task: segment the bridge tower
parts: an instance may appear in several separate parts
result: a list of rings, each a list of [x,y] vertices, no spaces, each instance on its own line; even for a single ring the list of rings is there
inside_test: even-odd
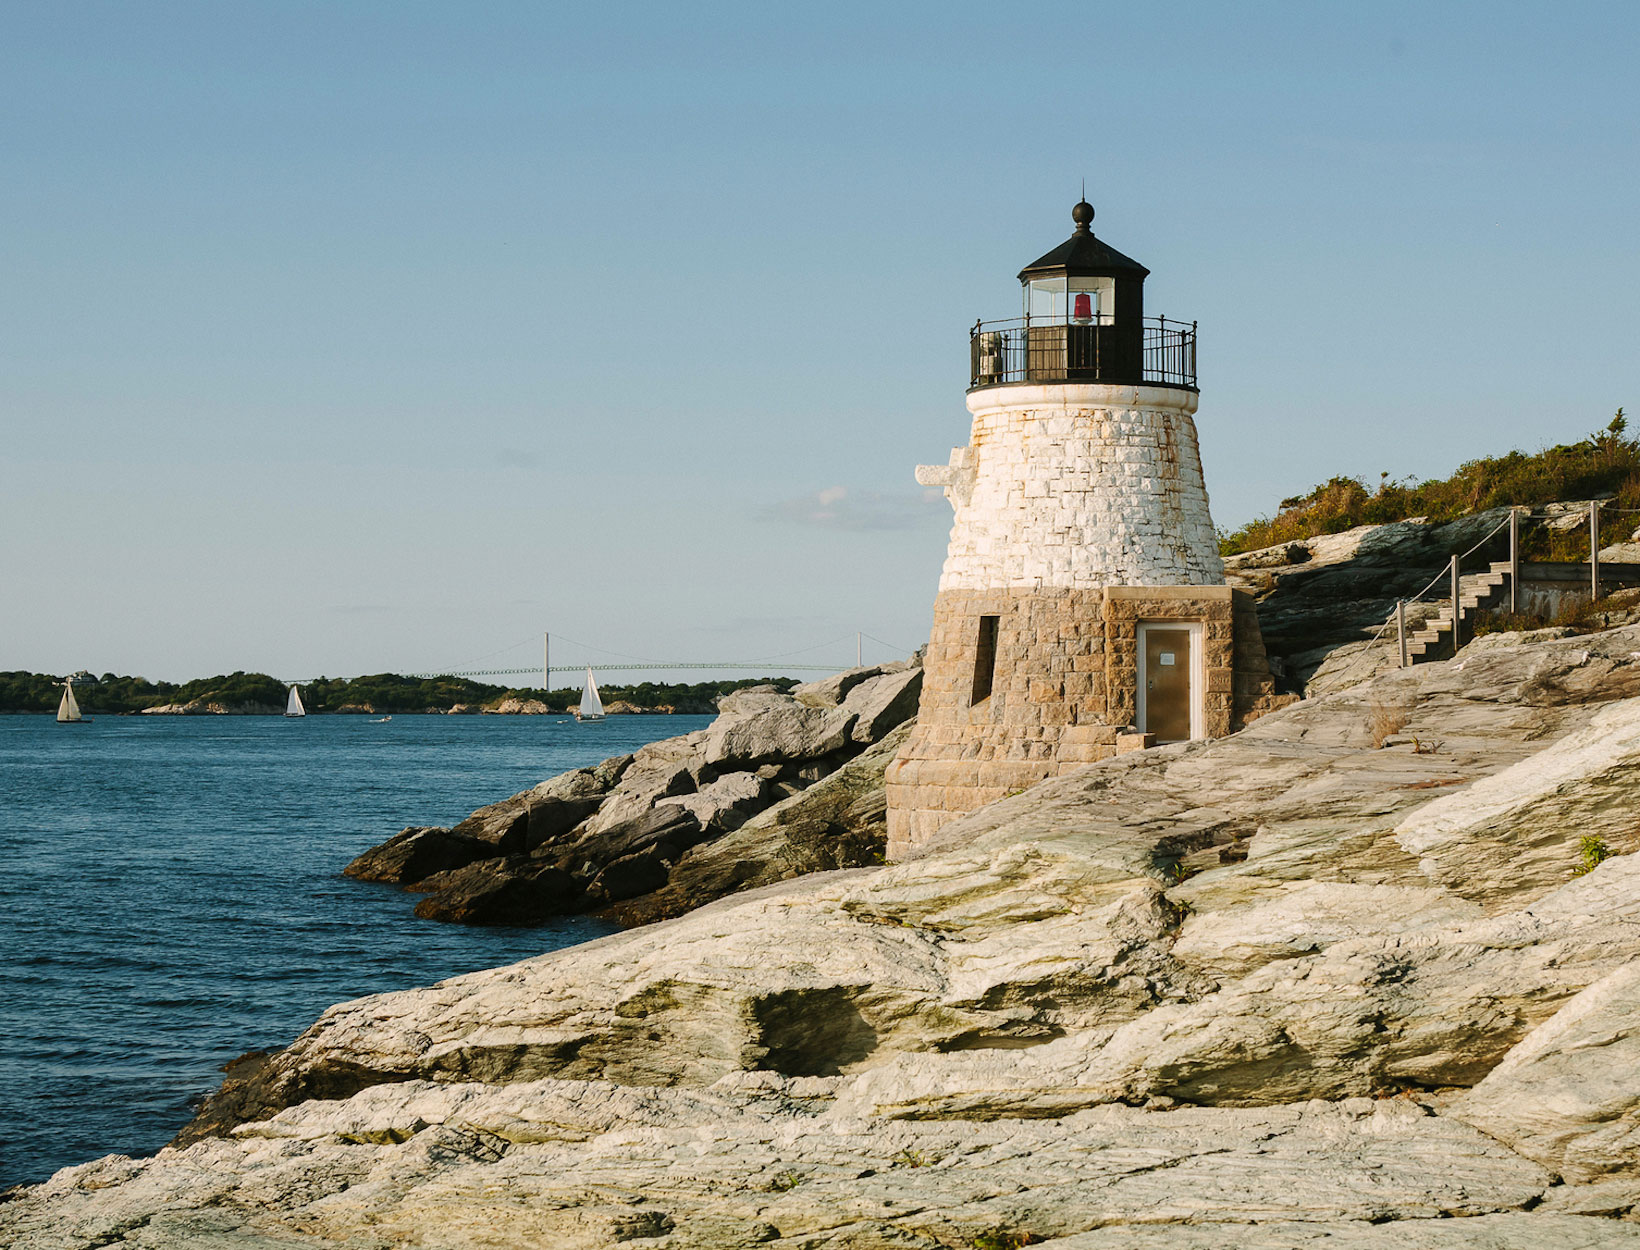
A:
[[[919,466],[917,481],[944,487],[955,516],[935,607],[917,727],[887,772],[889,857],[899,857],[927,840],[943,822],[1028,786],[1130,747],[1223,735],[1285,700],[1274,694],[1252,603],[1225,585],[1197,444],[1196,325],[1143,314],[1146,268],[1092,234],[1093,207],[1083,200],[1072,209],[1073,236],[1021,271],[1022,317],[975,325],[970,334],[970,441],[943,466]]]

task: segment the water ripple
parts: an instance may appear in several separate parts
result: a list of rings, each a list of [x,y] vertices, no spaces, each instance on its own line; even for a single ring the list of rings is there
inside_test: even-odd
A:
[[[408,824],[453,824],[473,808],[553,775],[698,728],[705,717],[614,717],[593,726],[533,717],[400,717],[376,727],[354,718],[100,718],[92,725],[62,729],[46,716],[0,716],[0,847],[8,867],[0,891],[0,950],[8,961],[8,993],[0,1002],[0,1185],[43,1179],[57,1168],[111,1152],[145,1154],[164,1144],[220,1080],[220,1066],[248,1050],[284,1046],[330,1004],[370,993],[424,984],[601,936],[609,927],[581,917],[539,930],[459,928],[415,919],[402,892],[338,875],[349,858]]]

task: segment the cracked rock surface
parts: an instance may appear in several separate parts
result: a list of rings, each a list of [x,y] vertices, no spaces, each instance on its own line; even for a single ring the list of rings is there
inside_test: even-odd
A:
[[[986,1246],[1531,1250],[1640,1246],[1640,973],[1640,806],[1624,783],[1640,742],[1640,627],[1483,647],[1270,714],[1236,737],[1121,755],[948,823],[914,861],[819,873],[751,889],[671,920],[491,971],[331,1007],[294,1045],[219,1093],[180,1144],[149,1160],[98,1159],[0,1201],[0,1244],[23,1247],[645,1247],[922,1248]],[[1376,709],[1401,712],[1405,727],[1374,747]],[[1585,838],[1600,838],[1607,856],[1586,872]]]

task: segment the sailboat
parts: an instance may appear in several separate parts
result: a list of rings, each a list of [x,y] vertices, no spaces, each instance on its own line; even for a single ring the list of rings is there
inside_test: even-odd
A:
[[[296,684],[291,684],[289,690],[287,705],[284,716],[288,718],[297,718],[304,717],[306,713]]]
[[[586,670],[586,682],[583,696],[575,717],[579,721],[594,721],[604,719],[605,711],[590,666]]]
[[[63,682],[64,689],[56,717],[57,723],[90,723],[91,719],[83,717],[72,690],[72,680]]]

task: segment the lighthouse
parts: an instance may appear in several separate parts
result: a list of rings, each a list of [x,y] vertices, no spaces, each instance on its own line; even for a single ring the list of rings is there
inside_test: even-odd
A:
[[[955,514],[935,606],[917,725],[887,773],[889,857],[898,858],[927,840],[945,821],[1036,783],[1127,749],[1221,736],[1287,700],[1274,692],[1251,600],[1225,585],[1197,442],[1196,323],[1145,315],[1145,267],[1093,234],[1094,208],[1083,199],[1072,208],[1072,237],[1021,270],[1021,316],[976,324],[970,332],[969,443],[952,451],[948,465],[918,467],[918,483],[942,486]]]

